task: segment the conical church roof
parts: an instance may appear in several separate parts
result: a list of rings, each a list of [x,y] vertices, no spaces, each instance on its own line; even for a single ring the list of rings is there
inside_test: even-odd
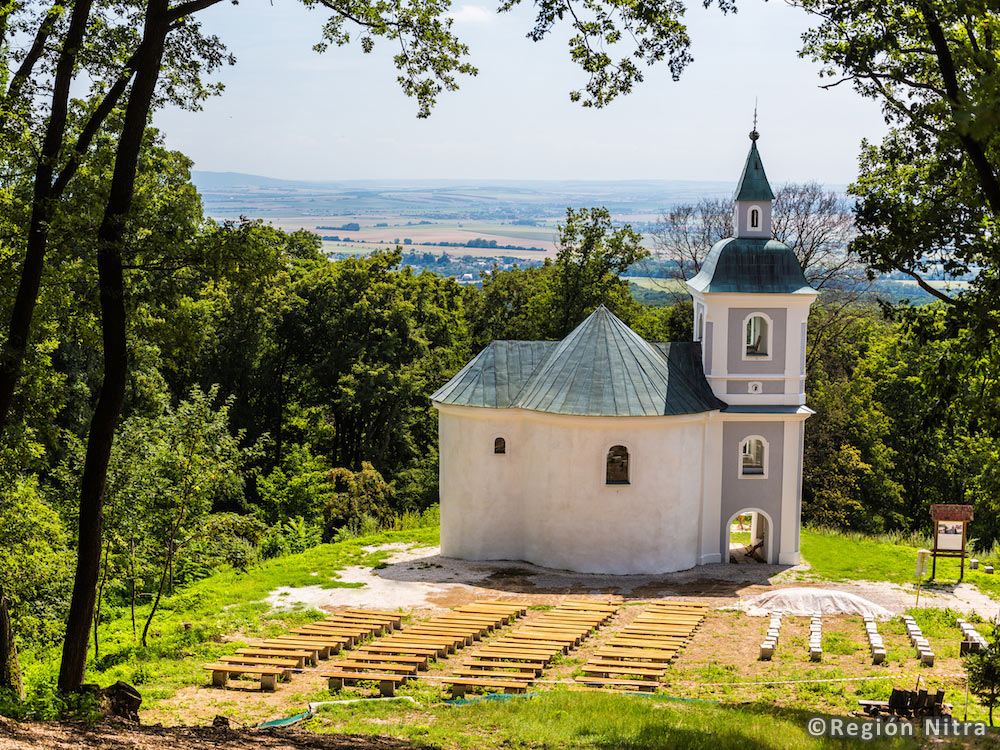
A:
[[[724,408],[724,404],[713,395],[702,371],[699,344],[692,342],[654,345],[646,341],[602,305],[560,342],[513,342],[495,341],[432,396],[432,400],[445,404],[501,408],[510,407],[550,413],[586,416],[656,416],[699,413]],[[544,355],[513,399],[506,403],[498,390],[490,391],[488,383],[503,384],[505,397],[513,394],[513,381],[523,378],[528,356]],[[508,373],[512,350],[520,350],[517,367]]]
[[[739,201],[748,201],[752,200],[765,201],[774,201],[774,195],[767,179],[756,144],[755,131],[751,135],[752,144],[733,199]]]

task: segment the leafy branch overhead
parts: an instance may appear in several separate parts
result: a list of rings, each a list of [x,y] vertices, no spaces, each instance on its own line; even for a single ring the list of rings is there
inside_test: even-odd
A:
[[[604,107],[619,96],[630,93],[635,85],[645,80],[641,64],[649,67],[666,59],[673,79],[678,80],[684,69],[693,59],[689,51],[690,39],[682,20],[686,7],[680,0],[661,2],[653,0],[536,0],[537,13],[534,27],[527,37],[534,41],[540,41],[550,34],[557,22],[568,19],[575,34],[569,41],[570,57],[590,76],[584,90],[574,90],[570,95],[573,102],[582,102],[585,107]],[[716,3],[724,13],[736,12],[735,0],[701,0],[706,9]],[[498,9],[505,13],[520,4],[521,0],[505,0]],[[613,59],[615,54],[623,54],[618,60]],[[625,50],[617,49],[624,44]]]
[[[589,77],[583,90],[570,91],[570,99],[587,107],[604,107],[618,97],[629,93],[644,80],[644,69],[666,59],[675,82],[692,59],[686,26],[682,22],[686,4],[677,0],[658,2],[651,0],[536,0],[536,20],[527,38],[537,42],[548,36],[559,22],[567,21],[576,34],[568,41],[570,57]],[[355,28],[360,29],[360,47],[365,54],[373,51],[377,36],[396,43],[400,48],[393,61],[400,72],[398,80],[404,92],[418,101],[418,117],[428,117],[441,92],[457,90],[456,75],[476,75],[479,70],[466,60],[470,49],[452,33],[451,0],[375,0],[302,0],[307,7],[322,7],[332,12],[323,29],[323,40],[314,48],[324,52],[330,43],[340,46],[350,43]],[[701,0],[706,8],[716,3],[725,13],[737,11],[734,0]],[[508,12],[520,5],[523,0],[503,0],[497,12]]]

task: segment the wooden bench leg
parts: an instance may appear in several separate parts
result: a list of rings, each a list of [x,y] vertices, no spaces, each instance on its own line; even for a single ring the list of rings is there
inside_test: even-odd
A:
[[[262,691],[268,691],[272,692],[276,690],[277,675],[271,674],[261,674],[261,687]]]
[[[465,697],[467,689],[467,685],[451,684],[451,695],[452,699],[460,699]]]
[[[225,687],[227,682],[228,677],[228,673],[224,671],[212,671],[212,682],[213,686],[218,687]]]
[[[395,693],[395,682],[391,680],[383,680],[379,682],[380,695],[383,697],[394,697]]]
[[[344,680],[341,678],[330,677],[328,687],[331,692],[336,692],[342,690],[344,687]]]

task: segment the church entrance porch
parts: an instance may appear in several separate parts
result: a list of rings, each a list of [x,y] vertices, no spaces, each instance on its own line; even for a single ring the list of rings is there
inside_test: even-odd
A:
[[[739,512],[730,519],[728,526],[729,530],[728,539],[728,562],[739,564],[765,564],[769,562],[770,552],[770,524],[767,515],[757,510],[747,509]]]

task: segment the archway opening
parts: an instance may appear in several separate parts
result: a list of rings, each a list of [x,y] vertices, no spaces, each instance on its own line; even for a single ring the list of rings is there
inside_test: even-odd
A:
[[[767,564],[769,556],[770,525],[766,516],[762,513],[751,509],[738,512],[730,521],[728,539],[729,562],[736,564]]]

